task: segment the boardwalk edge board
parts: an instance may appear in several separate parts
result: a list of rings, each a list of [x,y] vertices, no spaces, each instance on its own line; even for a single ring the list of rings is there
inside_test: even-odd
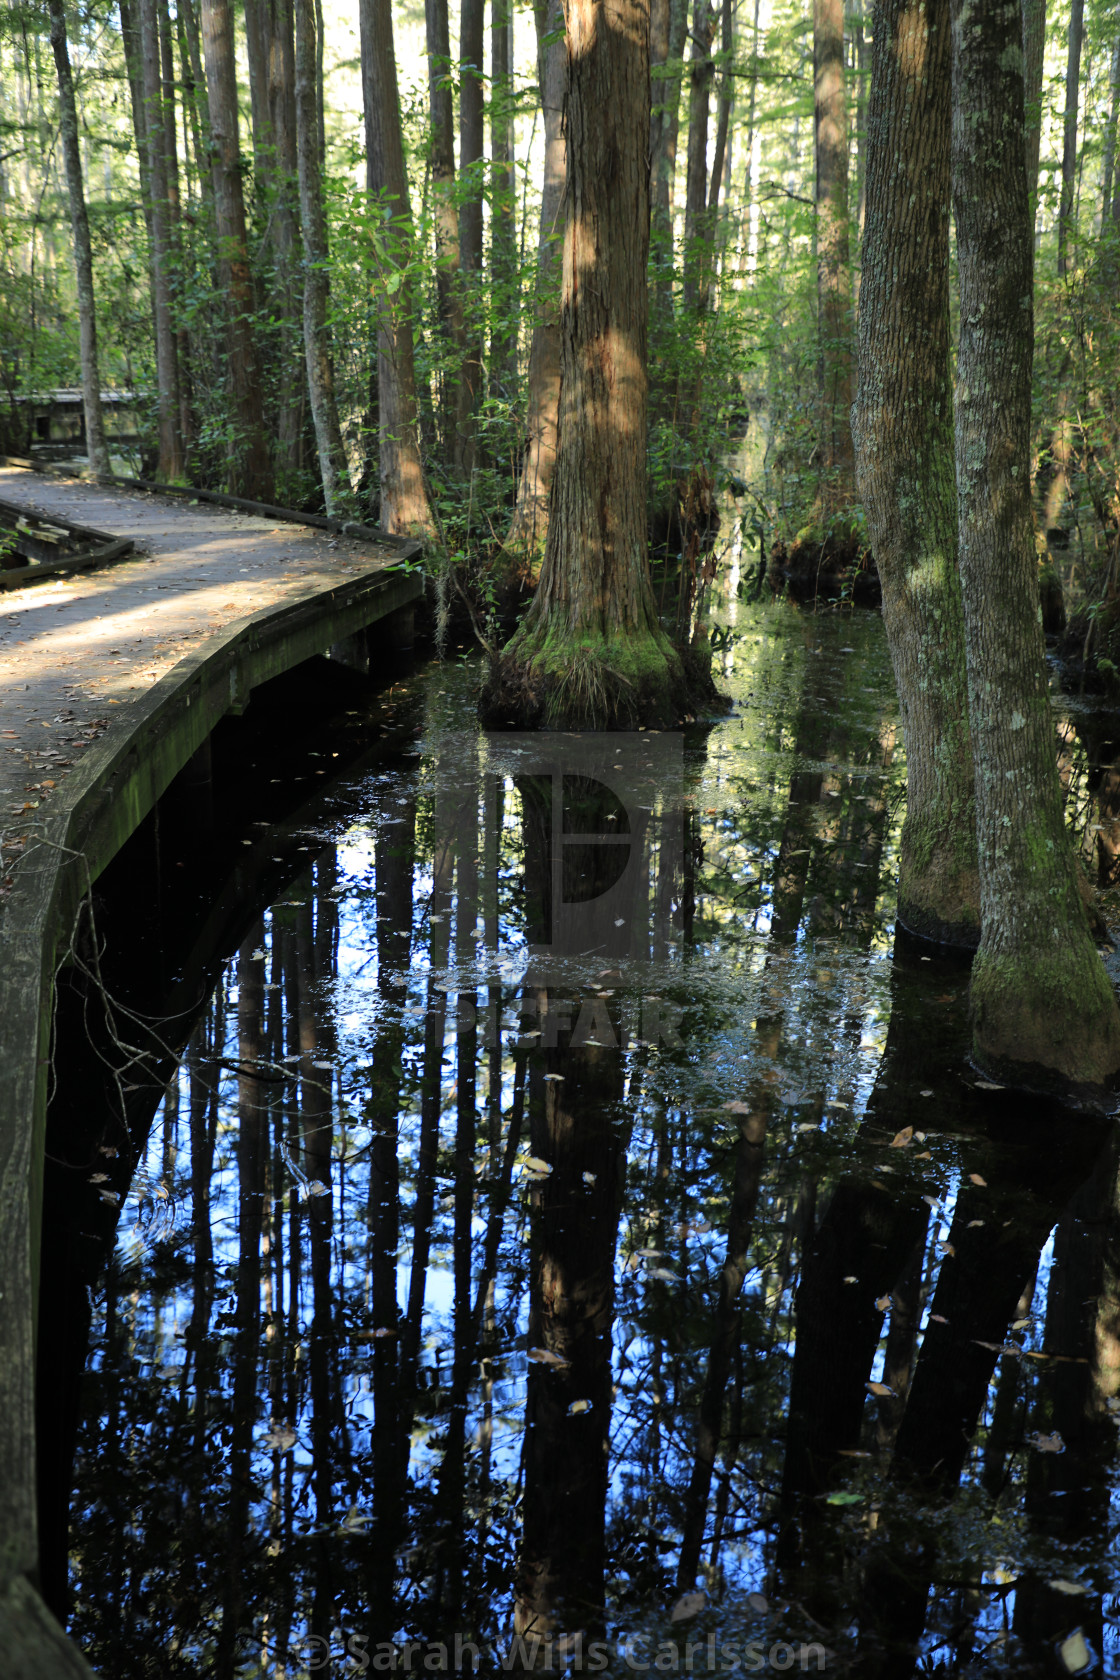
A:
[[[418,571],[391,565],[237,619],[183,658],[144,695],[131,703],[67,778],[52,809],[37,819],[26,854],[15,867],[14,890],[0,914],[0,1380],[0,1643],[5,1649],[6,1675],[92,1675],[84,1658],[49,1614],[35,1590],[37,1547],[35,1504],[34,1352],[43,1165],[55,971],[83,895],[223,716],[242,712],[254,687],[418,601],[424,589]],[[410,560],[420,545],[378,537]]]

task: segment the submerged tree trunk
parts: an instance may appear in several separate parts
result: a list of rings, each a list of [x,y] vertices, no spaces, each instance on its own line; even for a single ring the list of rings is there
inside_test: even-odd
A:
[[[60,126],[68,193],[77,286],[83,402],[87,448],[91,470],[98,476],[106,476],[111,472],[102,412],[90,235],[83,181],[76,105],[68,48],[63,0],[49,0],[51,42],[58,80]]]
[[[961,330],[957,372],[956,459],[971,734],[975,763],[982,930],[969,988],[976,1059],[997,1077],[1097,1103],[1120,1069],[1120,1009],[1091,937],[1076,859],[1064,825],[1041,628],[1029,485],[1032,348],[1032,233],[1027,189],[1019,9],[1016,0],[993,0],[980,12],[953,0],[953,168],[961,295]]]
[[[1062,163],[1062,179],[1058,229],[1057,271],[1059,278],[1065,277],[1069,265],[1076,189],[1077,142],[1081,51],[1084,31],[1084,0],[1071,0],[1068,42]]]
[[[239,433],[231,458],[230,482],[237,493],[262,501],[270,501],[273,491],[272,471],[262,414],[262,388],[253,326],[254,302],[248,255],[238,127],[238,105],[232,15],[228,0],[201,0],[201,24],[210,115],[216,229],[219,248],[219,269],[227,307],[227,363],[233,410]]]
[[[561,0],[538,0],[535,9],[538,50],[538,66],[544,130],[544,164],[535,286],[535,319],[529,359],[526,457],[519,484],[517,502],[504,547],[512,554],[524,554],[529,571],[534,573],[547,535],[549,497],[555,468],[560,380],[560,337],[556,256],[563,230],[560,218],[566,179],[565,143],[562,122],[566,82],[566,61]]]
[[[873,26],[873,72],[868,122],[866,214],[859,326],[859,376],[854,429],[859,488],[882,588],[884,618],[902,711],[907,757],[907,807],[901,843],[898,919],[909,930],[937,942],[974,947],[979,939],[980,903],[960,581],[950,368],[949,245],[951,114],[949,0],[877,0]]]
[[[818,320],[818,437],[821,521],[827,533],[829,518],[848,507],[854,499],[854,462],[850,420],[852,396],[852,333],[848,201],[848,143],[843,50],[843,0],[814,0],[814,105],[816,165],[816,249]]]
[[[300,211],[304,264],[303,293],[303,332],[310,402],[326,511],[332,517],[343,509],[350,489],[334,391],[334,375],[327,315],[329,292],[327,234],[323,211],[316,97],[316,33],[313,0],[295,0],[296,114]]]
[[[167,482],[183,477],[184,463],[180,419],[177,355],[171,305],[171,264],[172,254],[171,213],[162,90],[158,18],[155,0],[137,0],[140,38],[152,238],[151,257],[155,335],[159,437],[159,476]]]
[[[492,675],[483,707],[497,720],[520,719],[559,728],[651,725],[680,717],[683,667],[658,623],[648,570],[646,521],[648,164],[649,107],[648,0],[570,0],[567,12],[568,97],[566,131],[567,183],[561,315],[561,399],[559,445],[546,551],[539,587],[526,619]]]
[[[394,225],[386,229],[376,306],[378,313],[379,464],[381,501],[380,524],[392,533],[429,536],[433,522],[422,471],[416,422],[416,391],[410,298],[404,277],[412,235],[404,161],[390,0],[360,0],[359,10],[368,192],[383,197]]]

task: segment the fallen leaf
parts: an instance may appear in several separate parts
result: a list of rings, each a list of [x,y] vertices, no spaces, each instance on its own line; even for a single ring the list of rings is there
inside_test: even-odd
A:
[[[765,1615],[769,1610],[768,1601],[761,1592],[752,1592],[747,1595],[747,1605],[757,1613]]]
[[[955,1247],[949,1242],[939,1239],[936,1245],[939,1252],[947,1256],[955,1256],[956,1252]]]
[[[938,1211],[941,1205],[938,1199],[929,1195],[923,1195],[921,1199],[927,1203],[932,1210]]]
[[[981,1090],[993,1091],[1005,1089],[1003,1085],[989,1081],[980,1080],[975,1082],[975,1088]]]
[[[734,1100],[725,1102],[722,1106],[725,1111],[738,1114],[748,1114],[752,1111],[750,1105],[741,1101]]]
[[[985,1221],[979,1219],[975,1219],[968,1222],[968,1229],[984,1227]]]
[[[1055,1579],[1047,1582],[1051,1589],[1067,1596],[1078,1596],[1088,1594],[1092,1589],[1084,1584],[1064,1579]]]
[[[928,1160],[932,1159],[932,1152],[927,1150],[919,1153],[915,1156],[915,1160]]]
[[[388,1326],[380,1326],[373,1329],[372,1336],[374,1339],[395,1338],[398,1333],[394,1327]]]
[[[1049,1435],[1038,1432],[1026,1437],[1028,1444],[1034,1446],[1038,1451],[1053,1454],[1060,1454],[1065,1452],[1065,1444],[1059,1432],[1056,1431]]]
[[[530,1175],[543,1178],[549,1176],[553,1170],[553,1166],[537,1156],[529,1156],[523,1164],[523,1170]]]
[[[665,1251],[657,1250],[653,1248],[644,1248],[634,1251],[640,1258],[651,1259],[660,1258],[664,1257]]]
[[[862,1503],[863,1496],[857,1493],[842,1491],[829,1494],[826,1502],[833,1506],[848,1506]]]
[[[91,1174],[91,1176],[88,1182],[96,1184],[108,1182],[108,1174],[101,1172]]]
[[[567,1369],[571,1365],[569,1360],[547,1349],[538,1347],[530,1350],[528,1356],[530,1361],[542,1364],[554,1369]]]
[[[668,1282],[678,1282],[676,1274],[669,1270],[663,1267],[647,1267],[645,1276]]]
[[[597,1181],[597,1174],[586,1171],[582,1173],[582,1179],[585,1184],[592,1187]]]
[[[865,1386],[871,1394],[877,1397],[896,1397],[895,1391],[886,1384],[878,1381],[867,1381]]]
[[[978,1173],[973,1172],[968,1175],[969,1182],[978,1187],[987,1187],[987,1181]]]
[[[896,1134],[891,1143],[890,1147],[895,1148],[901,1148],[906,1146],[912,1141],[914,1130],[912,1126],[908,1126]]]
[[[845,1285],[850,1285],[855,1284],[859,1281],[857,1276],[854,1275],[850,1275],[843,1278],[842,1281]]]
[[[946,1325],[948,1325],[950,1321],[943,1315],[930,1313],[930,1321]]]
[[[546,1073],[543,1077],[544,1080],[550,1082],[562,1082],[565,1080],[565,1076],[554,1073]]]
[[[119,1193],[102,1189],[99,1192],[101,1199],[115,1207],[119,1206],[120,1198]]]
[[[685,1593],[674,1605],[672,1609],[670,1619],[672,1623],[693,1619],[705,1608],[707,1600],[705,1592]]]
[[[881,1312],[886,1312],[890,1306],[891,1302],[890,1296],[886,1294],[876,1299],[874,1304],[876,1309]]]
[[[576,1399],[569,1405],[567,1416],[573,1416],[580,1415],[589,1411],[592,1409],[592,1402],[587,1399]]]
[[[933,1096],[934,1094],[933,1090],[928,1088],[920,1090],[920,1095],[924,1098]]]
[[[838,1456],[843,1456],[856,1459],[870,1459],[872,1456],[871,1452],[860,1449],[838,1449]]]
[[[1067,1672],[1074,1674],[1082,1672],[1088,1668],[1093,1660],[1089,1647],[1080,1628],[1076,1628],[1059,1646],[1059,1656]]]

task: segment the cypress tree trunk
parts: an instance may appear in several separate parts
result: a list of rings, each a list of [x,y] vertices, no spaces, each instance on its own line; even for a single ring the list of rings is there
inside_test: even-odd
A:
[[[456,439],[459,420],[460,361],[464,352],[464,329],[460,266],[459,212],[455,194],[454,122],[447,0],[426,0],[425,11],[429,77],[429,107],[431,131],[431,174],[436,250],[436,279],[439,317],[446,340],[451,369],[441,369],[442,414],[450,418],[444,421],[444,436],[448,459],[457,457]]]
[[[261,381],[253,326],[254,302],[248,257],[238,124],[238,106],[232,16],[228,0],[201,0],[201,27],[210,118],[212,169],[216,230],[219,248],[219,271],[227,307],[227,369],[238,436],[231,458],[230,482],[235,492],[262,501],[272,500],[273,476],[263,421]]]
[[[476,410],[482,387],[481,298],[483,227],[484,88],[483,83],[484,0],[462,0],[460,16],[460,146],[461,206],[459,222],[460,240],[460,268],[464,289],[465,341],[460,377],[455,446],[455,466],[467,478],[473,470],[477,453]]]
[[[300,211],[304,264],[303,289],[303,331],[310,403],[326,511],[332,517],[343,510],[350,490],[335,398],[333,369],[327,314],[329,292],[327,235],[323,211],[316,97],[316,32],[313,0],[295,0],[296,117]]]
[[[67,41],[63,0],[49,0],[51,45],[58,79],[60,127],[69,203],[78,297],[81,369],[86,440],[90,467],[96,476],[107,476],[111,471],[102,412],[90,235],[82,175],[76,104]]]
[[[714,78],[714,64],[711,54],[715,15],[708,0],[697,0],[694,16],[689,86],[689,121],[686,186],[683,279],[683,297],[686,308],[695,310],[703,304],[708,261],[706,243],[709,237],[707,210],[708,179],[707,168],[707,145],[711,89]]]
[[[1084,0],[1071,0],[1068,43],[1062,164],[1062,182],[1058,229],[1057,271],[1059,278],[1065,277],[1068,267],[1075,198],[1080,65],[1084,19]]]
[[[175,73],[172,31],[168,0],[157,0],[165,158],[167,178],[169,233],[173,272],[181,283],[183,252],[175,103]],[[185,472],[189,471],[190,448],[193,431],[192,420],[189,331],[180,324],[175,333],[179,432]]]
[[[1042,101],[1042,84],[1046,26],[1046,0],[1023,0],[1024,91],[1028,190],[1033,204],[1037,193],[1041,131]]]
[[[907,929],[935,941],[974,948],[979,938],[980,904],[960,582],[949,347],[950,73],[950,0],[878,0],[874,13],[872,86],[867,128],[867,195],[859,328],[859,376],[854,429],[858,483],[882,587],[884,618],[902,711],[907,760],[907,808],[901,843],[898,919]]]
[[[180,423],[177,353],[171,306],[171,277],[172,255],[171,212],[161,78],[161,63],[156,0],[137,0],[147,149],[147,165],[151,213],[151,262],[155,331],[159,437],[159,475],[164,481],[182,478],[185,471]]]
[[[416,396],[411,308],[406,286],[402,283],[394,293],[380,287],[376,305],[378,313],[379,463],[381,504],[380,524],[392,533],[431,535],[432,519],[423,477],[416,426]],[[395,226],[388,238],[402,246],[400,268],[406,266],[412,234],[404,161],[390,0],[360,0],[359,8],[368,190],[374,196],[383,194]],[[385,259],[387,269],[394,267],[390,254]]]
[[[826,529],[829,517],[849,506],[854,498],[854,462],[850,420],[853,380],[851,292],[847,190],[848,147],[843,48],[843,0],[814,0],[814,107],[816,167],[816,245],[818,314],[818,443],[821,479],[819,496],[821,517]]]
[[[567,189],[561,309],[561,396],[559,446],[542,577],[528,615],[492,675],[482,706],[497,721],[524,720],[558,728],[632,727],[677,719],[682,703],[682,666],[658,623],[649,576],[646,520],[648,167],[649,99],[648,0],[569,0],[567,15],[568,96],[566,130]]]
[[[982,931],[969,988],[976,1060],[996,1076],[1095,1103],[1120,1070],[1120,1009],[1091,937],[1074,850],[1064,827],[1040,618],[1029,487],[1032,349],[1032,232],[1027,187],[1020,18],[1017,0],[991,0],[981,9],[953,0],[953,169],[961,296],[961,329],[957,372],[956,465],[971,734],[975,764]]]
[[[519,484],[517,502],[505,543],[506,551],[524,554],[531,572],[535,571],[547,534],[549,497],[555,468],[560,380],[560,338],[556,255],[562,230],[560,220],[566,180],[566,162],[562,118],[566,84],[566,61],[561,0],[538,0],[534,7],[538,46],[538,65],[545,143],[543,177],[535,286],[535,314],[528,373],[527,453]]]
[[[670,0],[668,43],[664,75],[654,86],[654,112],[651,124],[651,145],[652,237],[655,271],[655,308],[658,320],[667,320],[672,316],[673,221],[674,184],[679,126],[681,79],[680,64],[687,36],[688,0]]]
[[[492,318],[490,347],[489,388],[496,396],[512,400],[517,375],[518,291],[515,217],[515,183],[511,102],[512,98],[513,12],[511,0],[492,0],[491,17],[492,41],[492,68],[490,117],[492,202],[491,225],[491,260]]]

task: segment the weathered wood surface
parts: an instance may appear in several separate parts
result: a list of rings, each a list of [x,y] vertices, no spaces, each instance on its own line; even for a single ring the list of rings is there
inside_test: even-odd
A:
[[[54,971],[82,896],[224,714],[242,710],[255,686],[412,604],[421,593],[420,577],[393,563],[416,553],[415,545],[386,542],[377,547],[293,525],[275,534],[272,522],[100,489],[0,471],[0,482],[11,497],[34,487],[34,511],[62,514],[112,530],[126,524],[150,553],[99,578],[88,575],[20,593],[15,636],[9,619],[0,634],[0,1085],[0,1636],[7,1674],[89,1674],[28,1583],[36,1568],[34,1389],[35,1300]]]

